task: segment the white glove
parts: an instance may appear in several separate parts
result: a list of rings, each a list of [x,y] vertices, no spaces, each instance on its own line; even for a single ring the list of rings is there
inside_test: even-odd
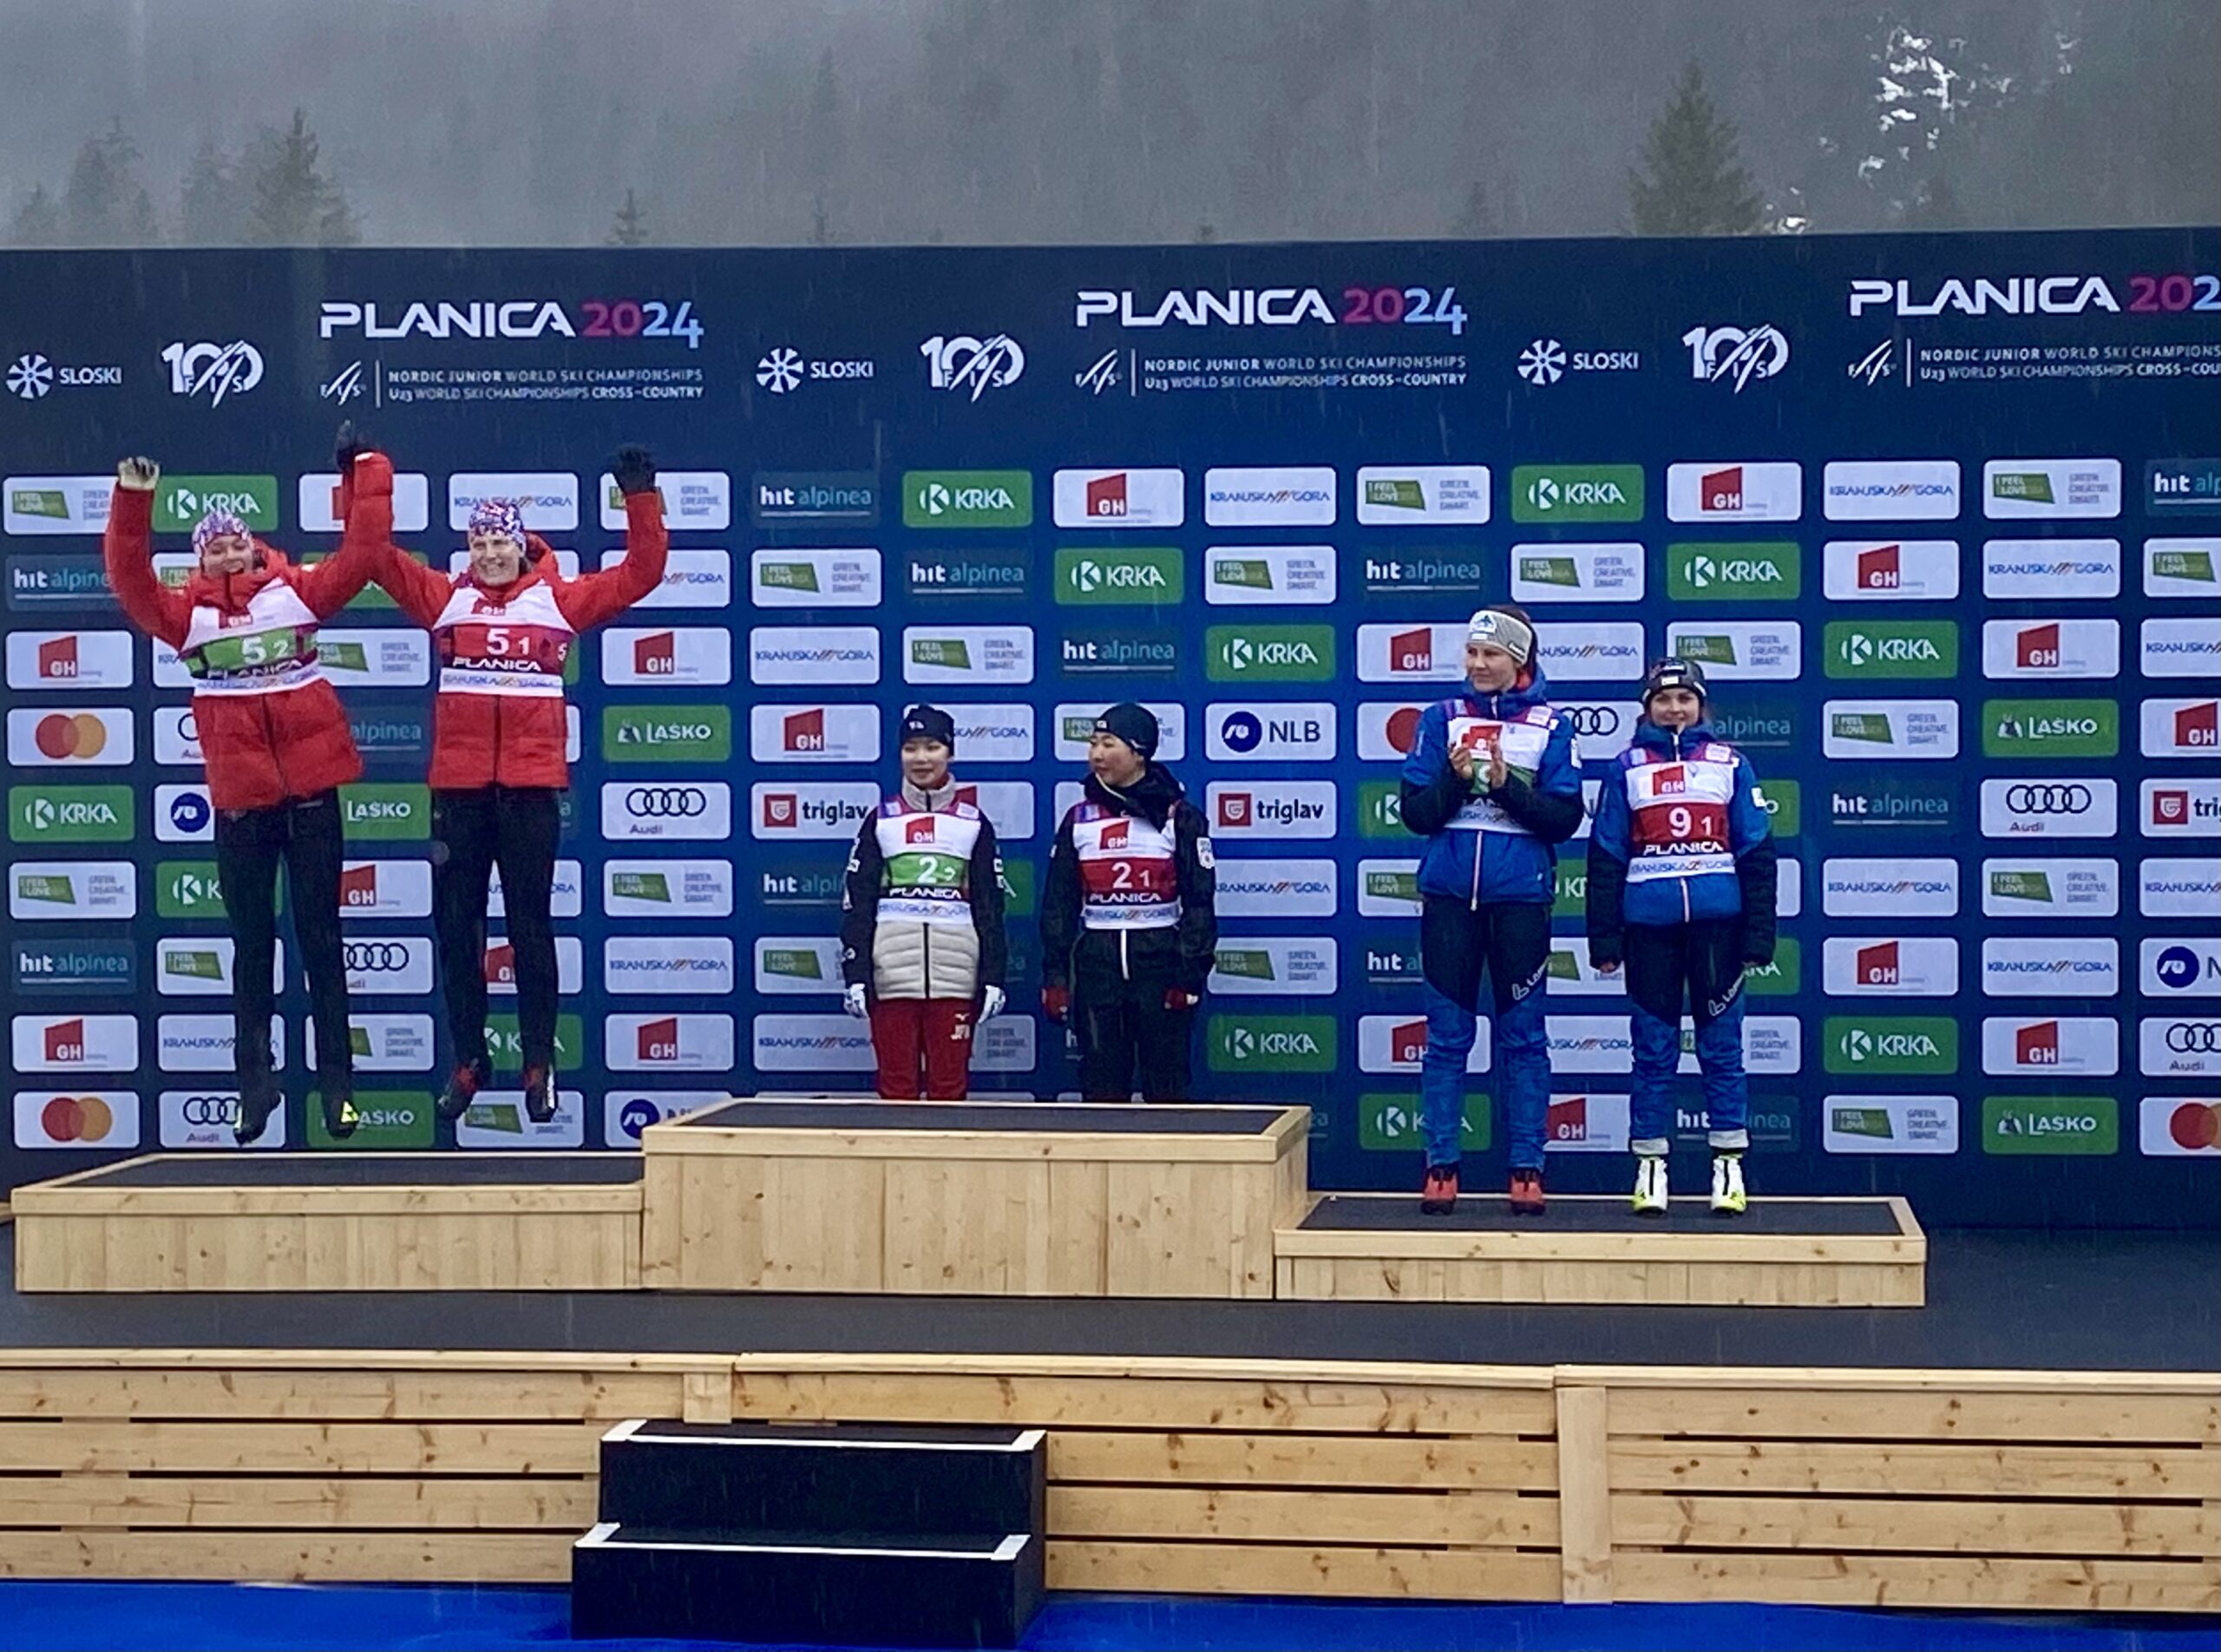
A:
[[[982,1000],[978,1019],[982,1024],[993,1019],[1002,1012],[1006,1005],[1006,996],[1004,987],[989,984],[982,989]]]
[[[120,483],[126,488],[141,491],[152,491],[156,485],[160,473],[160,466],[151,459],[134,456],[120,461],[117,468]]]
[[[863,984],[853,984],[845,988],[843,1007],[848,1014],[859,1019],[868,1017],[867,988]]]

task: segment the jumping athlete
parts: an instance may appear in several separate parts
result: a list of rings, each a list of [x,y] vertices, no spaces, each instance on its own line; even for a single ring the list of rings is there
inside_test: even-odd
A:
[[[1748,759],[1709,729],[1705,676],[1695,663],[1673,658],[1654,663],[1645,678],[1642,718],[1601,793],[1588,864],[1587,923],[1591,961],[1605,974],[1626,965],[1632,1014],[1631,1146],[1639,1161],[1632,1207],[1640,1215],[1667,1215],[1668,1137],[1684,992],[1693,1017],[1713,1160],[1710,1205],[1717,1214],[1740,1214],[1747,1205],[1741,1157],[1747,1148],[1748,1089],[1743,1065],[1744,969],[1772,962],[1776,943],[1777,860],[1766,802]]]
[[[1523,608],[1501,603],[1472,614],[1465,644],[1466,692],[1425,709],[1402,773],[1401,807],[1405,827],[1429,839],[1420,862],[1421,951],[1428,1028],[1419,1085],[1425,1162],[1420,1210],[1426,1214],[1451,1213],[1458,1194],[1464,1072],[1477,1035],[1478,993],[1484,967],[1492,991],[1494,1054],[1503,1074],[1510,1151],[1510,1207],[1521,1216],[1543,1213],[1543,1170],[1550,1075],[1543,1009],[1556,848],[1576,831],[1582,816],[1578,753],[1570,723],[1549,706],[1532,622]]]
[[[350,425],[338,436],[343,546],[331,559],[302,567],[254,537],[238,515],[218,509],[203,515],[191,534],[197,564],[180,590],[166,587],[151,567],[151,515],[160,467],[144,456],[121,460],[102,544],[108,582],[131,623],[176,650],[193,681],[192,714],[203,754],[220,887],[233,935],[234,1062],[239,1090],[235,1138],[243,1147],[259,1138],[284,1098],[272,1067],[276,875],[282,861],[289,884],[297,941],[309,985],[319,1086],[328,1133],[344,1138],[356,1129],[347,990],[339,926],[343,823],[337,788],[359,779],[364,769],[337,692],[318,664],[318,626],[350,601],[373,573],[390,530],[392,471],[383,456],[357,448]]]
[[[1193,1020],[1215,956],[1215,861],[1207,824],[1169,770],[1152,761],[1160,738],[1157,719],[1143,706],[1123,702],[1097,717],[1090,742],[1084,799],[1065,813],[1052,848],[1043,903],[1043,1009],[1054,1022],[1076,1015],[1082,1096],[1091,1101],[1126,1100],[1133,1092],[1137,1071],[1141,1094],[1149,1101],[1184,1101],[1189,1092]]]
[[[870,1020],[880,1097],[890,1099],[961,1100],[966,1097],[973,1031],[1004,1008],[1006,958],[1000,856],[993,825],[973,804],[960,801],[948,766],[955,747],[954,721],[946,711],[923,704],[906,710],[900,726],[901,785],[862,825],[845,872],[842,932],[846,1009]]]
[[[668,544],[652,459],[645,447],[620,447],[612,467],[627,515],[627,555],[615,567],[566,580],[544,541],[527,531],[516,501],[484,499],[468,521],[468,566],[454,576],[429,568],[387,542],[377,578],[412,620],[431,630],[440,668],[430,770],[437,933],[455,1067],[437,1105],[442,1118],[458,1118],[492,1077],[486,1050],[484,951],[490,869],[499,866],[515,969],[526,1111],[534,1123],[553,1120],[557,1104],[554,1052],[558,976],[550,908],[562,793],[568,784],[563,669],[577,635],[613,617],[657,588],[665,574]]]

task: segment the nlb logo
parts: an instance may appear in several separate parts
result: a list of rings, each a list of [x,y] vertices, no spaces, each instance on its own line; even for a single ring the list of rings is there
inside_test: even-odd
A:
[[[1287,702],[1257,707],[1216,703],[1207,707],[1207,756],[1213,761],[1249,761],[1300,758],[1307,761],[1331,760],[1335,754],[1336,724],[1335,706],[1330,702]]]

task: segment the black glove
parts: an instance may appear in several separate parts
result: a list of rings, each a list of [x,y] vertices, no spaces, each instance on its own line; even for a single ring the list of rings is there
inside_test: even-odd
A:
[[[334,454],[336,467],[343,482],[351,479],[356,459],[363,453],[372,450],[371,444],[359,436],[352,420],[342,422],[335,436]]]
[[[1589,947],[1589,960],[1592,967],[1600,969],[1620,967],[1624,961],[1622,954],[1615,947],[1602,947],[1592,939]]]
[[[654,490],[657,469],[652,456],[645,447],[639,444],[626,444],[618,449],[613,460],[612,475],[621,493],[628,498]]]

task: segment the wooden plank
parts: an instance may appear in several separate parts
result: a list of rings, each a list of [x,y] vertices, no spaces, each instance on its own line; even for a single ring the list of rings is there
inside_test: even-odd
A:
[[[1288,1227],[1276,1232],[1279,1255],[1331,1257],[1636,1263],[1666,1262],[1754,1264],[1918,1262],[1925,1259],[1925,1242],[1897,1233],[1777,1235],[1721,1229],[1628,1231],[1458,1229],[1415,1226],[1393,1229]],[[1378,1196],[1408,1202],[1409,1195]]]
[[[1107,1294],[1110,1215],[1107,1164],[1100,1162],[1055,1161],[1047,1164],[1048,1205],[1044,1263],[1051,1290],[1059,1295],[1097,1296]]]
[[[1615,1390],[1611,1423],[1615,1434],[1640,1437],[1707,1436],[1826,1439],[1957,1439],[2018,1443],[2041,1440],[2209,1444],[2221,1441],[2221,1399],[2063,1392],[1996,1394],[1977,1392],[1855,1392],[1818,1393],[1787,1386],[1782,1393],[1687,1389]]]
[[[1560,1531],[1556,1500],[1512,1492],[1209,1489],[1052,1485],[1048,1496],[1047,1529],[1051,1538],[1184,1541],[1204,1539],[1331,1544],[1516,1547],[1556,1546]]]
[[[1053,1590],[1460,1600],[1555,1600],[1559,1579],[1555,1556],[1502,1550],[1209,1543],[1173,1544],[1053,1541],[1046,1551],[1048,1586]]]
[[[1558,1383],[1602,1384],[1611,1388],[1733,1391],[1923,1393],[2157,1395],[2211,1400],[2221,1393],[2221,1373],[1929,1367],[1789,1367],[1569,1364],[1551,1368]]]
[[[516,1213],[639,1213],[644,1198],[639,1183],[504,1184],[471,1183],[429,1186],[352,1184],[100,1188],[96,1185],[45,1190],[18,1207],[27,1229],[36,1218],[56,1216],[184,1216],[209,1220],[234,1216],[312,1216],[453,1215],[482,1216]]]
[[[729,1371],[690,1373],[683,1379],[684,1391],[680,1409],[681,1419],[688,1423],[724,1424],[732,1421],[732,1385]]]
[[[1062,1426],[1424,1434],[1548,1434],[1556,1424],[1549,1394],[1530,1391],[1467,1391],[1300,1382],[1159,1380],[1012,1375],[990,1376],[763,1373],[744,1369],[735,1386],[735,1414],[746,1417],[1016,1423]]]
[[[1280,1255],[1280,1296],[1287,1300],[1864,1307],[1919,1306],[1924,1297],[1923,1268],[1915,1260],[1878,1264],[1844,1261],[1785,1265],[1745,1262],[1707,1263],[1660,1260],[1585,1261],[1526,1256],[1380,1255],[1376,1246],[1372,1254],[1359,1255]]]
[[[1120,1432],[1059,1428],[1048,1439],[1049,1475],[1052,1483],[1174,1483],[1189,1486],[1219,1485],[1436,1487],[1454,1490],[1552,1490],[1556,1485],[1556,1453],[1551,1441],[1510,1439],[1468,1439],[1399,1436]]]
[[[0,1423],[0,1465],[16,1471],[112,1472],[127,1471],[481,1474],[490,1473],[586,1473],[598,1467],[599,1425],[549,1423],[484,1425],[454,1423],[257,1422],[243,1420],[222,1422],[56,1421]]]
[[[0,1546],[0,1576],[30,1577],[154,1578],[286,1582],[561,1583],[569,1577],[570,1550],[579,1533],[351,1532],[328,1537],[280,1531],[121,1531],[11,1532]]]
[[[1625,1491],[1754,1491],[2048,1497],[2127,1499],[2202,1497],[2221,1486],[2221,1452],[2190,1447],[2021,1446],[1943,1444],[1883,1445],[1820,1441],[1694,1441],[1618,1439],[1610,1445],[1611,1485]]]
[[[347,1528],[557,1531],[576,1534],[595,1520],[597,1483],[588,1477],[396,1478],[365,1475],[344,1478],[93,1474],[0,1476],[0,1527],[164,1527]]]
[[[1562,1387],[1556,1391],[1556,1439],[1560,1502],[1562,1596],[1568,1603],[1607,1603],[1613,1598],[1613,1503],[1608,1473],[1607,1449],[1608,1439],[1608,1391],[1598,1386]]]
[[[441,1371],[170,1369],[76,1370],[0,1367],[0,1418],[96,1418],[395,1420],[409,1419],[501,1421],[606,1419],[678,1415],[685,1376],[679,1373]],[[729,1384],[729,1367],[718,1367],[703,1373]]]
[[[732,1355],[732,1367],[741,1374],[875,1376],[919,1374],[1069,1379],[1099,1378],[1338,1384],[1366,1386],[1419,1387],[1432,1390],[1512,1390],[1547,1396],[1555,1386],[1549,1367],[1209,1356],[878,1353],[835,1354],[771,1353]]]
[[[1841,1605],[2002,1608],[2014,1610],[2153,1611],[2211,1612],[2221,1608],[2221,1585],[2211,1565],[2199,1562],[1910,1556],[1633,1553],[1615,1557],[1616,1592],[1620,1600],[1709,1600]]]
[[[729,1130],[691,1125],[661,1144],[644,1144],[644,1151],[683,1157],[737,1157],[768,1159],[795,1158],[824,1160],[891,1159],[911,1163],[945,1158],[957,1160],[1065,1160],[1153,1164],[1271,1164],[1281,1156],[1279,1142],[1265,1132],[1235,1135],[1009,1130],[998,1131],[845,1129],[833,1130]]]
[[[1903,1552],[2221,1558],[2221,1524],[2211,1505],[1865,1498],[1772,1497],[1622,1493],[1611,1502],[1610,1537],[1621,1545],[1711,1549],[1869,1550]]]

